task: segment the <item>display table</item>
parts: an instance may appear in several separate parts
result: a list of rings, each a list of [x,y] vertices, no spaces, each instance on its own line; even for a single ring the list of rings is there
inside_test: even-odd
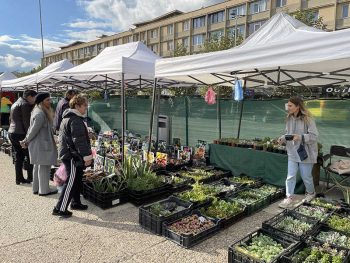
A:
[[[245,148],[236,147],[214,144],[210,144],[210,163],[215,166],[223,169],[230,170],[235,175],[239,175],[243,173],[252,177],[263,177],[264,182],[285,188],[285,182],[287,174],[287,167],[288,159],[287,155]],[[303,194],[305,190],[301,177],[298,172],[295,193],[298,194]]]

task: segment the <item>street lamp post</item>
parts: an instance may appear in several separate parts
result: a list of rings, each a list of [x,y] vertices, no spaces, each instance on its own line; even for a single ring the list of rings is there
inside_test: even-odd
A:
[[[230,15],[230,17],[235,19],[235,24],[234,39],[234,43],[236,47],[237,39],[237,22],[238,18],[244,17],[246,15],[241,15],[235,14],[233,11]]]

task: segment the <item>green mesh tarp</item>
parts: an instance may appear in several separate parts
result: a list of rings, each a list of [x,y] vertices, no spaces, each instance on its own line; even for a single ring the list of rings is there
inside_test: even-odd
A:
[[[306,103],[315,118],[320,135],[319,140],[323,145],[323,152],[328,154],[330,146],[334,144],[341,145],[350,146],[350,100],[313,100]],[[284,133],[286,112],[284,108],[285,100],[271,100],[269,101],[245,101],[241,132],[240,138],[248,138],[246,139],[270,137],[273,138],[279,136]],[[219,136],[218,132],[217,115],[216,105],[207,105],[203,98],[190,98],[189,107],[189,144],[193,145],[199,140],[203,140],[211,142]],[[127,129],[143,135],[148,135],[151,104],[151,99],[147,98],[127,98]],[[102,100],[91,103],[89,110],[89,115],[101,126],[102,130],[106,130],[121,127],[120,106],[120,98],[112,98],[107,103]],[[185,122],[185,98],[179,97],[180,98],[161,99],[160,104],[160,114],[172,117],[172,138],[181,138],[182,144],[185,144],[186,133]],[[236,137],[238,128],[240,104],[232,100],[221,100],[222,122],[222,137]]]

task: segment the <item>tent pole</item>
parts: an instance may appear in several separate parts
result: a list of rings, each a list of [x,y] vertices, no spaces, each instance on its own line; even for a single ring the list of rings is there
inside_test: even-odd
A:
[[[160,106],[160,102],[161,88],[159,88],[157,94],[157,102],[156,119],[156,141],[155,152],[159,151],[158,150],[159,138],[159,122]]]
[[[185,99],[185,111],[186,117],[185,115],[186,131],[186,146],[189,146],[189,129],[188,120],[189,116],[188,101],[188,96],[186,96]]]
[[[149,153],[151,150],[152,137],[153,129],[153,123],[155,107],[156,92],[157,82],[157,78],[155,78],[154,81],[153,91],[152,98],[151,114],[150,121],[149,134],[149,138],[147,154],[147,160],[148,162],[148,157]]]
[[[125,129],[125,108],[124,99],[125,95],[124,78],[124,73],[122,73],[121,88],[121,112],[122,130],[122,147],[121,151],[122,163],[124,162],[125,152],[124,148],[125,142],[125,135],[124,137]]]
[[[240,116],[239,121],[239,125],[238,129],[237,138],[238,139],[240,138],[240,134],[241,126],[243,111],[244,101],[245,100],[244,98],[244,94],[246,87],[246,81],[247,80],[243,79],[243,98],[241,102]]]
[[[218,91],[217,100],[218,98],[217,107],[217,117],[219,133],[219,139],[221,139],[222,135],[222,130],[221,113],[221,93],[220,95],[221,89],[219,85],[218,87]]]

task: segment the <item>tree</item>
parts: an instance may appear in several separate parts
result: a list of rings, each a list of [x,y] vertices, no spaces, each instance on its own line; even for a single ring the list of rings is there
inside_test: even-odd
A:
[[[326,26],[323,21],[323,17],[317,17],[319,18],[315,19],[315,12],[311,10],[297,10],[295,14],[294,15],[295,18],[300,21],[309,26],[311,26],[322,30],[326,29]]]
[[[234,35],[230,34],[226,34],[226,36],[216,37],[206,40],[201,50],[201,53],[204,53],[217,51],[229,49],[235,47],[235,40]],[[237,36],[236,42],[236,46],[240,45],[243,41],[243,37],[239,34]]]
[[[26,71],[22,72],[14,72],[14,73],[18,78],[21,77],[33,74],[39,72],[41,69],[42,71],[42,68],[40,64],[38,67],[37,65],[37,67],[30,70],[31,71],[24,72]]]
[[[187,47],[182,44],[177,44],[175,49],[174,52],[173,57],[177,57],[184,56],[188,55]]]

